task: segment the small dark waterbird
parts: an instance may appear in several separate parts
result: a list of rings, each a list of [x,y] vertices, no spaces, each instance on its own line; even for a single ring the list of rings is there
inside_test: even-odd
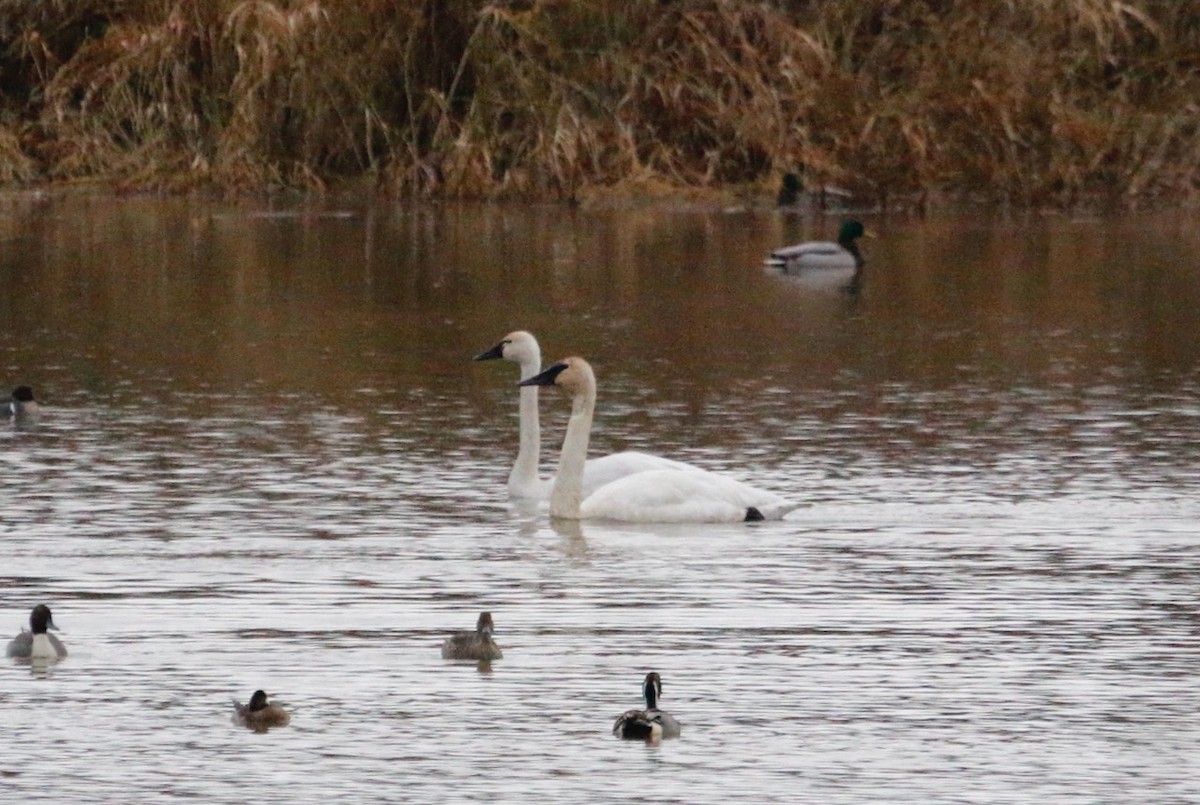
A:
[[[502,651],[493,639],[494,623],[490,612],[483,612],[479,615],[475,631],[459,631],[446,638],[441,649],[442,657],[446,659],[489,661],[503,658]]]
[[[54,624],[50,608],[42,603],[32,609],[30,617],[30,631],[23,630],[10,641],[6,650],[6,656],[14,658],[29,658],[34,660],[61,659],[67,657],[67,649],[60,639],[53,635],[48,634],[48,630],[58,631],[58,627]]]
[[[266,692],[260,689],[253,693],[248,704],[242,704],[234,699],[233,703],[235,708],[234,723],[261,732],[273,727],[286,726],[290,721],[290,716],[284,708],[276,703],[270,702]]]
[[[672,716],[656,706],[661,697],[662,683],[658,673],[650,671],[645,678],[643,685],[643,694],[647,708],[629,710],[617,717],[613,727],[614,736],[629,740],[640,740],[653,742],[666,738],[680,737],[681,731],[680,723]]]

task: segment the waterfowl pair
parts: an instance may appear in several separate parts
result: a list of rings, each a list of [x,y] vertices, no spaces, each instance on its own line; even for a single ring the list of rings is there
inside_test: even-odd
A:
[[[13,658],[27,658],[35,660],[61,659],[67,657],[67,648],[56,636],[48,634],[48,630],[58,631],[58,627],[54,624],[50,607],[40,603],[31,611],[29,631],[23,630],[7,644],[6,656]]]
[[[660,675],[655,672],[649,672],[645,678],[643,685],[643,692],[646,708],[642,710],[635,709],[627,711],[617,717],[612,730],[614,736],[624,739],[653,741],[681,736],[681,728],[679,722],[667,712],[658,709],[657,703],[661,696],[662,685]]]
[[[233,719],[236,724],[261,732],[273,727],[286,726],[290,721],[290,716],[283,707],[270,701],[265,691],[257,689],[252,695],[248,704],[242,704],[234,699],[235,712]]]
[[[519,409],[520,421],[518,455],[507,480],[507,491],[512,498],[549,499],[555,478],[542,479],[539,475],[540,429],[537,386],[529,385],[521,388]],[[637,451],[624,451],[587,460],[584,467],[583,488],[585,496],[619,478],[652,469],[697,470],[693,465]],[[474,357],[475,361],[502,359],[517,363],[520,368],[520,379],[524,381],[538,374],[541,369],[540,347],[535,337],[527,331],[515,331],[507,335],[492,348]]]
[[[584,467],[596,401],[596,380],[591,366],[581,357],[570,357],[521,382],[521,386],[558,386],[572,399],[572,410],[562,448],[559,468],[550,496],[550,516],[571,519],[604,519],[633,522],[684,523],[749,521],[781,518],[800,504],[713,472],[698,470],[654,469],[625,476],[590,491],[584,486]]]
[[[479,616],[475,630],[457,632],[446,638],[441,649],[441,656],[446,659],[489,661],[503,658],[502,651],[493,639],[494,623],[490,612],[483,612]]]

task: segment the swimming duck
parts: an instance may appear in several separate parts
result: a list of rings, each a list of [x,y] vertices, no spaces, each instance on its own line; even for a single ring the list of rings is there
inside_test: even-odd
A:
[[[47,633],[47,629],[58,631],[58,627],[53,622],[50,607],[40,603],[32,611],[30,618],[31,631],[23,630],[9,642],[6,652],[7,657],[39,659],[61,659],[67,656],[65,645],[56,637]]]
[[[290,716],[282,706],[269,702],[267,694],[262,690],[256,690],[252,695],[248,704],[244,705],[234,699],[235,714],[233,719],[236,724],[258,731],[264,731],[272,727],[286,726],[290,721]]]
[[[634,709],[621,714],[616,720],[612,729],[614,736],[624,739],[654,741],[664,738],[680,737],[681,729],[679,722],[667,712],[657,709],[657,702],[661,695],[662,683],[658,673],[650,671],[645,678],[643,686],[643,693],[646,704],[645,710]]]
[[[792,207],[808,203],[815,205],[817,209],[824,211],[832,204],[843,207],[850,203],[854,196],[852,192],[840,187],[822,184],[805,191],[803,178],[804,166],[800,164],[795,171],[783,174],[776,200],[777,207]]]
[[[35,416],[39,411],[39,406],[34,397],[32,387],[25,385],[17,387],[12,393],[11,398],[0,406],[0,410],[8,417],[22,418]]]
[[[454,633],[443,642],[441,653],[443,658],[450,659],[488,661],[503,658],[502,651],[492,638],[494,624],[490,612],[484,612],[479,615],[475,631],[471,632],[463,631]]]
[[[617,479],[586,495],[583,483],[584,466],[594,415],[596,396],[596,382],[592,367],[581,357],[569,357],[531,378],[521,381],[520,385],[558,386],[572,399],[572,409],[563,443],[559,466],[549,503],[551,516],[570,520],[601,519],[630,522],[683,523],[755,521],[781,518],[800,504],[717,473],[701,470],[652,469]]]
[[[507,487],[510,497],[543,500],[550,498],[555,478],[541,479],[538,473],[540,446],[540,426],[538,410],[538,391],[536,387],[525,387],[520,390],[520,430],[518,455],[508,478]],[[589,494],[602,486],[624,476],[652,469],[698,470],[694,466],[651,454],[634,451],[625,451],[587,460],[584,469],[583,485],[585,494]],[[521,380],[525,380],[539,373],[541,366],[540,347],[535,337],[527,331],[511,332],[490,349],[474,357],[475,361],[502,359],[517,363],[520,367]]]
[[[803,243],[774,250],[766,261],[767,265],[788,270],[819,269],[848,269],[861,270],[865,263],[856,241],[867,233],[861,221],[851,219],[844,222],[840,228],[837,242],[820,241]]]

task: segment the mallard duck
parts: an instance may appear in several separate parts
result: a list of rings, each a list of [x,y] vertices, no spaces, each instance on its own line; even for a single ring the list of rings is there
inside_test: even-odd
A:
[[[780,248],[773,251],[765,264],[787,271],[810,269],[835,269],[860,270],[866,263],[855,241],[867,234],[864,226],[860,221],[851,219],[844,222],[840,227],[837,242],[820,241],[808,242]]]
[[[290,721],[290,716],[282,706],[269,702],[267,694],[262,690],[256,690],[252,695],[248,704],[244,705],[237,701],[233,702],[235,708],[234,723],[258,731],[264,731],[272,727],[286,726]]]
[[[853,200],[855,194],[843,188],[822,184],[806,190],[803,181],[804,166],[800,164],[795,171],[783,174],[776,200],[777,207],[793,207],[806,204],[810,204],[823,211],[832,204],[843,208]]]
[[[614,723],[613,735],[622,739],[656,741],[662,738],[680,737],[681,729],[679,722],[667,712],[657,709],[657,702],[661,695],[662,683],[658,673],[650,671],[645,678],[643,686],[643,693],[646,704],[645,710],[629,710],[619,716]]]
[[[502,651],[492,638],[494,624],[490,612],[483,612],[479,615],[475,631],[471,632],[463,631],[454,633],[443,642],[441,653],[443,658],[448,659],[487,661],[503,658]]]
[[[67,656],[65,645],[56,637],[47,633],[47,629],[58,631],[58,627],[53,622],[50,607],[40,603],[32,611],[30,618],[31,631],[22,630],[7,646],[6,655],[13,658],[48,659],[61,659]]]

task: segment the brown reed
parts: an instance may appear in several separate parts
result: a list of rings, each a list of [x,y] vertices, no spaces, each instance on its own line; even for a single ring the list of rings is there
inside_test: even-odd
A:
[[[99,179],[134,188],[320,189],[345,178],[368,176],[388,194],[489,198],[583,198],[601,191],[635,194],[656,187],[683,189],[761,188],[803,165],[807,176],[848,186],[869,199],[892,202],[933,195],[1035,206],[1100,202],[1132,205],[1198,195],[1200,177],[1200,26],[1190,0],[779,0],[773,3],[723,0],[224,0],[0,0],[0,184]]]

